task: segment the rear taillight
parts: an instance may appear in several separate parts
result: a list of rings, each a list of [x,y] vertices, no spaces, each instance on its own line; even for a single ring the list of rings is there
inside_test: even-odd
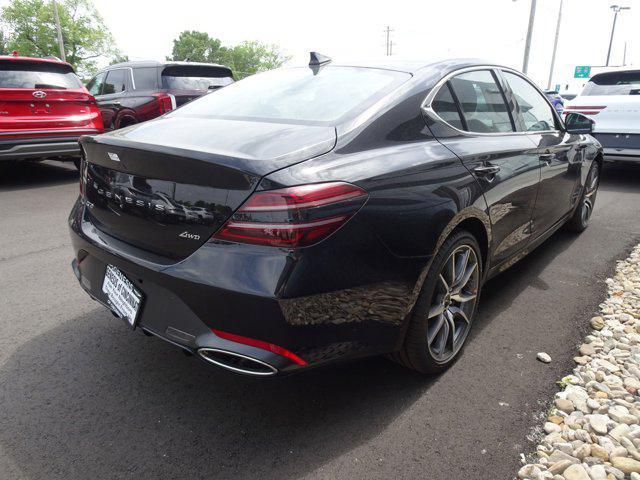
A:
[[[306,247],[319,242],[334,232],[348,221],[366,201],[368,194],[359,187],[343,182],[324,183],[304,185],[275,190],[255,192],[213,236],[214,240],[256,244],[281,247]]]
[[[90,112],[90,120],[96,130],[101,133],[104,131],[104,127],[102,118],[100,110],[94,97],[90,95],[88,103]]]
[[[172,95],[164,93],[156,93],[153,94],[156,99],[161,116],[162,115],[169,111],[175,109],[175,99]]]
[[[601,111],[607,107],[605,106],[565,106],[563,113],[566,115],[570,113],[579,113],[585,115],[597,115]]]
[[[267,342],[222,331],[214,329],[211,330],[219,337],[227,340],[265,350],[287,358],[297,364],[301,366],[307,365],[307,362],[299,356],[292,352],[280,346]]]

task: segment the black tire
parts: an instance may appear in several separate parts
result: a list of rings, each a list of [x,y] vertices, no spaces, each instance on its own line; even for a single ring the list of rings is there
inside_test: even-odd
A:
[[[433,259],[417,302],[412,313],[402,348],[390,357],[407,368],[430,374],[441,372],[448,368],[458,357],[471,328],[479,300],[482,276],[482,263],[481,250],[475,237],[467,231],[460,230],[453,233],[443,244]],[[451,294],[455,289],[448,289],[449,276],[447,271],[452,270],[452,285],[455,284],[456,264],[461,262],[460,257],[469,252],[468,262],[472,260],[471,250],[475,256],[476,270],[462,287],[459,294]],[[437,341],[438,331],[445,335],[451,332],[451,348],[447,355],[438,353],[433,344]],[[449,310],[455,309],[456,298],[473,295],[473,300],[464,300],[466,310],[460,318],[460,312],[448,316]],[[443,320],[439,316],[430,318],[441,303],[446,308],[442,314]],[[466,329],[456,334],[456,329],[466,322]],[[446,326],[446,334],[436,330],[441,323],[441,329]],[[449,341],[448,336],[443,345],[444,350],[448,349]],[[474,284],[467,289],[465,285],[469,286],[473,279]],[[470,265],[466,270],[461,267],[462,272],[470,270]],[[473,301],[473,306],[465,303]],[[456,322],[456,318],[465,320]]]
[[[576,208],[573,215],[565,225],[565,230],[576,233],[581,233],[588,227],[590,218],[594,209],[599,184],[600,172],[600,166],[595,160],[591,165],[579,203]]]

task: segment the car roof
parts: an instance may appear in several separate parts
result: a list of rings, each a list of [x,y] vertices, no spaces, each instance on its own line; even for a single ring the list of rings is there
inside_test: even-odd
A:
[[[4,60],[20,62],[22,61],[27,62],[50,63],[54,64],[65,65],[73,69],[72,65],[59,59],[59,58],[53,56],[44,58],[34,57],[30,57],[15,55],[0,55],[0,60]]]
[[[384,57],[367,60],[345,61],[333,61],[327,65],[338,66],[348,66],[368,68],[373,68],[400,71],[412,74],[416,74],[422,71],[431,69],[444,70],[455,70],[468,67],[477,66],[501,66],[492,62],[476,58],[471,58],[409,59],[391,56]],[[294,66],[300,66],[299,64]]]
[[[106,67],[103,70],[128,67],[132,68],[137,67],[171,66],[195,66],[216,67],[226,69],[230,71],[232,70],[228,67],[223,65],[213,63],[181,61],[167,61],[145,60],[138,60],[134,61],[130,61],[113,64]]]

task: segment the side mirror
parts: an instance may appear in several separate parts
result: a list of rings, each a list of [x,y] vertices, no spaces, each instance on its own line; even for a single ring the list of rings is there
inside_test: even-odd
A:
[[[568,133],[579,134],[591,134],[593,131],[595,123],[591,118],[589,118],[582,114],[572,112],[567,114],[565,118],[565,128]]]

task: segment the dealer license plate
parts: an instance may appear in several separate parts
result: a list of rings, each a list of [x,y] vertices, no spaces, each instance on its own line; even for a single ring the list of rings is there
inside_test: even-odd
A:
[[[134,328],[142,299],[142,295],[117,267],[111,265],[107,265],[104,279],[102,289],[107,296],[109,305],[120,317],[124,319]]]

